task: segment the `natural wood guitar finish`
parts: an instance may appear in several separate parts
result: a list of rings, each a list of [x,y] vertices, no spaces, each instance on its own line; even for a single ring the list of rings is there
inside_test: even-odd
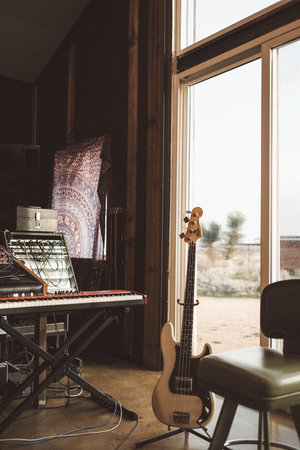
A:
[[[201,229],[198,221],[203,212],[201,208],[194,208],[191,215],[186,234],[182,236],[189,245],[186,286],[184,303],[177,302],[184,307],[180,342],[176,342],[174,338],[173,325],[169,322],[164,325],[161,332],[161,347],[164,365],[162,374],[154,390],[152,398],[152,405],[155,415],[161,422],[171,426],[190,429],[201,427],[208,423],[212,416],[214,408],[214,400],[211,393],[200,388],[197,378],[197,371],[199,359],[211,353],[211,348],[210,344],[205,344],[202,353],[198,355],[192,355],[193,316],[194,308],[199,302],[194,300],[195,262],[196,248],[195,243],[201,236]]]

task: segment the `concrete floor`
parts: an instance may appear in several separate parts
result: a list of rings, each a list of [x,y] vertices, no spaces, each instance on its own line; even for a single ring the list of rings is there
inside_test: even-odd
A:
[[[126,450],[135,448],[136,443],[152,438],[168,431],[167,427],[159,422],[153,414],[151,403],[152,392],[160,374],[125,362],[112,359],[101,363],[89,362],[85,361],[80,374],[94,386],[118,399],[124,407],[137,413],[139,418],[138,425],[136,421],[123,418],[118,427],[119,415],[104,426],[80,431],[96,433],[82,436],[58,438],[29,446],[41,450],[71,449],[82,450],[116,450],[120,448]],[[85,427],[89,427],[101,424],[107,421],[112,413],[95,402],[82,396],[70,400],[68,405],[66,398],[60,390],[64,386],[57,384],[47,391],[48,399],[46,409],[31,409],[24,412],[2,433],[1,439],[21,438],[34,439],[52,436]],[[208,443],[200,438],[190,433],[182,433],[147,445],[141,448],[157,450],[170,449],[204,450],[208,448]],[[271,432],[271,439],[284,442],[294,446],[300,449],[299,441],[293,425],[288,415],[283,413],[272,417]],[[248,438],[255,439],[257,431],[257,413],[246,409],[239,407],[236,419],[229,438]],[[208,427],[208,432],[212,434],[221,403],[219,399],[216,399],[216,411],[212,420]],[[20,449],[25,447],[20,443],[15,442],[9,446],[0,441],[0,449]],[[250,445],[240,445],[232,448],[252,450],[257,447]],[[131,436],[125,440],[133,429]]]

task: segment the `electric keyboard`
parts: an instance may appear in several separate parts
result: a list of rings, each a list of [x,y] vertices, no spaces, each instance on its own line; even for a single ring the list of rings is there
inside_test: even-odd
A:
[[[104,291],[91,291],[67,294],[49,295],[46,294],[35,296],[22,295],[0,298],[0,315],[8,315],[12,314],[66,312],[73,310],[84,309],[100,309],[98,308],[108,309],[118,307],[126,307],[144,304],[147,302],[147,298],[144,294],[140,294],[132,291],[120,290],[108,290]]]

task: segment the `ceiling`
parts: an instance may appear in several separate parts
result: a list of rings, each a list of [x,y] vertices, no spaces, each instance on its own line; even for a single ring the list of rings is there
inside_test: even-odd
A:
[[[42,71],[86,7],[90,0],[0,0],[0,76],[22,81],[33,83],[38,77]]]

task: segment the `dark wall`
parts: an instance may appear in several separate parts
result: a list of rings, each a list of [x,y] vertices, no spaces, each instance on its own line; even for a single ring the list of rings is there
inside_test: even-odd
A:
[[[84,138],[110,133],[112,142],[111,146],[112,165],[110,177],[109,192],[109,205],[125,207],[126,158],[127,136],[128,34],[128,10],[129,6],[127,0],[111,0],[107,2],[92,0],[88,7],[75,26],[72,31],[72,38],[75,51],[74,94],[74,127],[73,134],[76,142]],[[68,72],[70,39],[67,38],[44,71],[38,82],[38,136],[37,141],[41,146],[41,162],[45,175],[52,170],[51,163],[55,150],[66,144]],[[44,201],[46,203],[51,190],[51,184],[46,175],[43,188]]]
[[[112,165],[109,171],[108,196],[108,207],[121,207],[125,212],[122,218],[126,228],[121,246],[118,270],[119,287],[129,287],[124,281],[130,272],[130,287],[147,293],[149,299],[148,306],[132,314],[127,321],[122,322],[114,334],[116,339],[105,340],[111,344],[116,340],[119,348],[125,342],[123,351],[134,358],[141,358],[144,335],[152,343],[154,332],[159,337],[160,324],[161,282],[161,201],[163,181],[163,149],[164,132],[163,128],[164,92],[164,37],[163,20],[166,0],[153,0],[146,2],[123,0],[111,0],[107,1],[91,0],[86,10],[42,73],[34,87],[37,100],[36,142],[41,148],[41,207],[49,207],[53,172],[53,160],[55,151],[73,140],[77,141],[90,137],[109,133],[111,137],[111,155]],[[23,144],[31,141],[32,125],[32,99],[33,86],[15,85],[11,96],[9,92],[10,86],[4,88],[0,82],[0,93],[4,90],[0,120],[7,130],[2,132],[4,142],[16,142],[15,136],[19,137],[18,141]],[[128,137],[128,91],[129,50],[137,45],[139,49],[137,75],[130,65],[131,81],[130,101],[136,94],[138,102],[138,112],[133,115],[137,128],[137,136],[132,129],[130,137],[137,140],[137,145],[127,149]],[[152,345],[144,345],[144,353],[148,367],[157,367],[159,344],[156,338]],[[132,26],[132,12],[138,6],[138,37],[129,42],[129,22]],[[131,238],[134,243],[134,257],[125,259],[123,248],[130,248]],[[135,175],[127,178],[127,161],[134,161]],[[129,220],[135,225],[133,236],[127,236]],[[126,210],[132,202],[133,206],[131,218]]]
[[[86,137],[109,132],[112,140],[112,160],[111,179],[115,181],[110,186],[110,196],[109,201],[112,206],[125,206],[125,189],[119,189],[125,183],[127,136],[127,112],[128,72],[128,10],[129,6],[127,0],[111,0],[107,2],[92,1],[88,9],[81,19],[76,30],[76,62],[75,85],[76,90],[75,99],[75,136],[79,139]]]
[[[0,143],[25,144],[31,144],[32,117],[32,85],[28,83],[22,82],[0,77]]]
[[[39,200],[39,153],[37,148],[31,148],[23,144],[31,144],[32,134],[32,100],[33,86],[27,83],[0,77],[0,192],[0,229],[7,228],[11,230],[15,229],[16,215],[16,205],[23,205],[36,204]],[[33,183],[29,182],[28,175],[34,173]],[[28,158],[29,153],[34,154],[34,158]]]
[[[109,134],[111,139],[111,165],[108,178],[108,207],[126,207],[126,170],[127,148],[128,82],[128,26],[129,0],[111,0],[107,2],[91,0],[90,4],[43,72],[37,83],[38,100],[37,143],[41,145],[41,159],[43,178],[43,206],[49,204],[53,171],[53,162],[55,151],[70,142],[70,138],[76,142],[89,137]],[[102,335],[90,348],[91,353],[97,353],[103,341],[107,347],[107,342],[119,352],[122,328],[116,326],[108,330],[109,337]],[[120,284],[124,276],[123,247],[118,262],[118,273]],[[108,276],[104,273],[100,288],[114,287],[105,284]],[[73,315],[71,327],[78,319]],[[70,55],[74,65],[70,64]],[[75,273],[77,267],[74,260]],[[81,282],[77,272],[77,279]]]
[[[65,145],[66,141],[67,105],[68,81],[68,63],[69,49],[68,40],[66,40],[53,57],[40,77],[37,84],[37,142],[40,146],[41,150],[41,177],[42,181],[41,188],[41,207],[50,207],[50,197],[53,172],[53,159],[55,151]]]

